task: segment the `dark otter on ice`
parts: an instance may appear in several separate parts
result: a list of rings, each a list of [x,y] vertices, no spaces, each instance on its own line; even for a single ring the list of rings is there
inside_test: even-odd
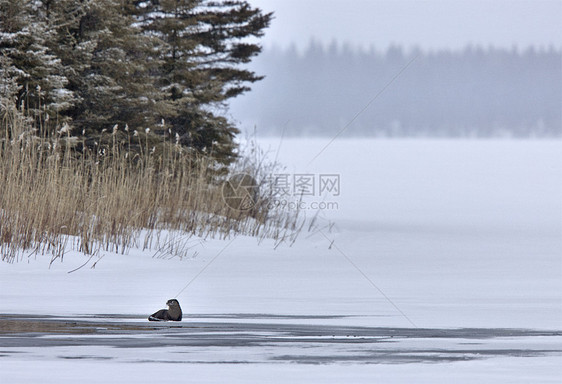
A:
[[[168,310],[163,309],[156,312],[147,318],[150,321],[182,321],[182,311],[178,301],[175,299],[171,299],[167,301]]]

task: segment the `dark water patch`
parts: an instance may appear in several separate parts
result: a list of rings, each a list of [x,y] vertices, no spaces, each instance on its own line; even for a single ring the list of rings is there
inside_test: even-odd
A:
[[[192,321],[155,323],[151,322],[102,321],[98,318],[90,320],[79,319],[75,321],[69,321],[65,318],[48,317],[44,318],[35,317],[31,318],[0,315],[0,335],[33,334],[37,336],[62,334],[103,335],[116,335],[125,336],[134,334],[157,335],[163,338],[171,338],[181,335],[197,338],[229,335],[234,338],[241,339],[266,337],[271,338],[273,334],[277,337],[312,339],[323,338],[331,342],[372,342],[397,339],[452,339],[481,340],[497,338],[544,337],[562,336],[562,331],[554,330],[515,329],[499,328],[448,328],[444,329],[422,328],[399,328],[327,325],[320,324],[233,322],[196,322]]]
[[[513,349],[477,350],[456,350],[438,349],[416,350],[400,350],[366,353],[361,354],[331,355],[284,355],[272,357],[272,360],[303,364],[321,364],[346,363],[381,364],[429,363],[439,363],[465,361],[484,359],[495,357],[536,357],[554,353],[561,354],[562,350],[555,351],[551,350]]]
[[[108,360],[113,360],[113,358],[112,357],[104,356],[84,355],[73,356],[67,355],[60,355],[62,356],[57,356],[57,358],[67,360],[99,360],[103,361]]]

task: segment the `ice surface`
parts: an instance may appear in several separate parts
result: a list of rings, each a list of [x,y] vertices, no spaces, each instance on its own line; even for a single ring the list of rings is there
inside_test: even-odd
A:
[[[263,323],[412,328],[405,315],[420,328],[504,328],[562,330],[562,141],[336,140],[311,162],[329,140],[284,140],[277,155],[278,140],[261,140],[287,165],[286,174],[336,174],[340,176],[340,195],[308,196],[308,202],[333,201],[338,207],[318,213],[318,232],[302,234],[292,247],[282,246],[274,250],[272,242],[257,243],[255,239],[238,237],[178,298],[187,317],[183,322],[209,321]],[[562,376],[560,355],[525,357],[500,357],[463,362],[431,364],[293,364],[286,362],[251,364],[196,364],[132,363],[116,358],[121,354],[136,351],[105,349],[102,356],[114,356],[109,360],[89,358],[97,353],[70,348],[63,352],[34,349],[17,354],[4,347],[0,337],[0,382],[30,382],[81,378],[81,382],[97,382],[101,379],[132,377],[140,383],[166,375],[186,375],[203,382],[297,382],[372,382],[375,378],[388,382],[475,382],[559,382]],[[194,258],[153,259],[154,252],[133,250],[126,255],[106,254],[93,269],[87,267],[68,273],[86,261],[85,257],[71,252],[50,267],[48,258],[39,256],[14,264],[0,263],[0,313],[68,316],[105,314],[133,323],[163,307],[166,300],[173,297],[229,242],[211,240],[193,244]],[[245,356],[268,351],[248,349],[222,350],[216,356],[235,352]],[[41,373],[48,371],[55,373],[47,378]],[[309,218],[317,212],[305,210]],[[303,354],[301,346],[292,353]],[[25,368],[32,361],[33,371]]]

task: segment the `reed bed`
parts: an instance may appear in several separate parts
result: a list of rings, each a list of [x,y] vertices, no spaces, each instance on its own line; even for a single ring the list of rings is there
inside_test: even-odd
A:
[[[294,241],[303,225],[297,211],[271,211],[268,207],[269,198],[265,178],[265,166],[262,159],[251,159],[243,156],[225,172],[221,172],[211,154],[201,156],[174,142],[174,138],[155,135],[147,131],[132,131],[125,127],[114,126],[113,131],[104,133],[95,140],[70,136],[70,129],[60,129],[47,136],[40,135],[21,112],[4,102],[1,110],[0,155],[0,256],[2,261],[12,262],[36,255],[50,254],[51,261],[62,259],[68,250],[76,250],[88,255],[101,257],[104,252],[126,252],[133,247],[150,248],[160,257],[185,255],[190,250],[189,239],[193,236],[199,238],[226,238],[239,234],[254,236],[259,239],[272,238],[278,243]],[[256,181],[257,200],[251,209],[235,209],[225,203],[223,186],[232,174],[243,173],[251,175]]]

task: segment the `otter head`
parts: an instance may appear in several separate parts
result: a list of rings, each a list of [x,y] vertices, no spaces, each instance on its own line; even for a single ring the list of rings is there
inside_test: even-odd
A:
[[[179,302],[175,299],[171,299],[167,301],[166,305],[170,307],[179,307]]]

